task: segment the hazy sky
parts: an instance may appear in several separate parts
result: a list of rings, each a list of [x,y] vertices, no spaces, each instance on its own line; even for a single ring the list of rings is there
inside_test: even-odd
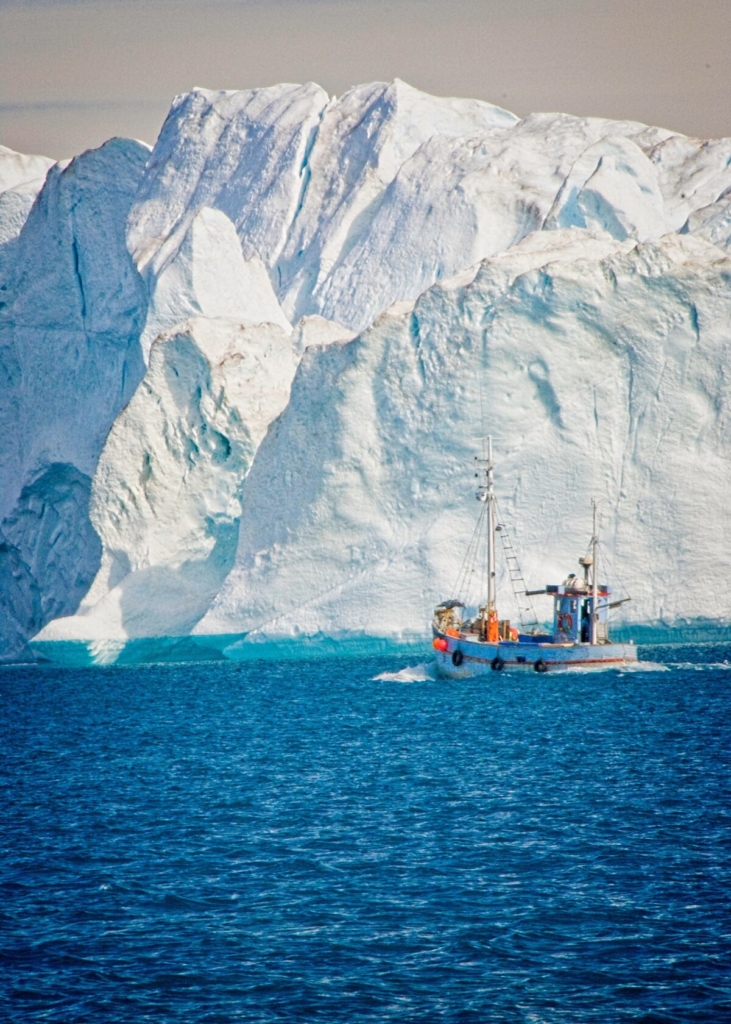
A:
[[[57,157],[73,155],[114,135],[130,135],[153,143],[173,96],[194,86],[235,89],[312,79],[338,95],[355,83],[399,78],[435,94],[474,96],[503,105],[520,115],[536,110],[565,110],[577,114],[636,119],[703,137],[731,135],[731,0],[348,0],[0,0],[0,145]]]

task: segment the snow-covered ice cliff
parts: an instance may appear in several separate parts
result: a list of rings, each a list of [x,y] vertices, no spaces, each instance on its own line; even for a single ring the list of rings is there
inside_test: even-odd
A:
[[[263,442],[245,488],[237,564],[196,632],[258,631],[272,636],[344,631],[380,635],[423,628],[439,596],[449,596],[479,511],[473,502],[472,455],[480,449],[481,406],[499,458],[496,478],[505,523],[512,529],[527,577],[536,586],[561,580],[576,564],[589,536],[591,496],[601,498],[607,542],[622,581],[633,597],[629,618],[668,621],[690,614],[715,618],[731,616],[731,602],[723,587],[709,586],[709,578],[725,579],[731,571],[731,548],[725,538],[731,482],[731,377],[731,260],[709,244],[673,235],[639,246],[602,236],[589,245],[581,232],[571,229],[528,239],[508,255],[483,262],[475,271],[427,290],[411,311],[388,313],[354,342],[306,351],[287,408]],[[509,579],[501,572],[502,611],[514,611]]]
[[[84,154],[65,165],[53,165],[19,233],[0,246],[0,572],[0,646],[7,657],[22,652],[25,640],[53,617],[73,612],[94,578],[100,558],[100,542],[89,522],[88,504],[92,478],[107,434],[120,410],[133,394],[145,370],[138,339],[146,317],[146,290],[126,249],[124,224],[150,151],[143,144],[115,138],[97,150]]]
[[[313,84],[236,92],[197,90],[176,99],[151,154],[141,143],[117,139],[64,165],[0,151],[0,431],[0,591],[3,656],[17,656],[28,636],[98,639],[185,633],[422,633],[434,603],[449,593],[474,516],[469,465],[483,427],[496,437],[504,508],[530,578],[539,584],[572,566],[584,537],[590,495],[605,499],[609,548],[634,599],[627,614],[639,621],[703,616],[727,620],[731,606],[709,583],[728,572],[729,412],[731,140],[701,141],[631,122],[537,113],[521,120],[487,102],[432,98],[398,81],[357,87],[335,99]],[[31,198],[22,206],[2,196],[24,187]]]
[[[99,572],[73,623],[72,636],[81,626],[86,636],[100,639],[155,635],[179,635],[190,630],[207,609],[234,564],[240,515],[240,493],[244,478],[268,425],[284,409],[296,363],[290,337],[280,326],[265,323],[253,327],[201,318],[188,321],[158,338],[152,348],[150,366],[138,390],[111,429],[96,472],[91,497],[91,521],[103,543],[103,554]]]

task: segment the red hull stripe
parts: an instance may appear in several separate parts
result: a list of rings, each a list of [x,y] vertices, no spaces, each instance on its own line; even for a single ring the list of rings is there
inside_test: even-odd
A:
[[[570,659],[564,660],[541,657],[540,660],[542,660],[548,665],[571,665],[604,664],[623,663],[637,659],[619,658],[593,659]],[[464,660],[474,661],[484,665],[491,665],[491,660],[479,658],[475,656],[463,653]],[[535,663],[527,660],[522,662],[504,660],[504,667],[512,665],[519,666],[519,665],[530,666]]]

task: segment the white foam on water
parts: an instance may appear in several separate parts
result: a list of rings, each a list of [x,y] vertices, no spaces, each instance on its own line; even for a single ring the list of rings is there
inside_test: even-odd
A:
[[[670,666],[666,664],[647,661],[639,661],[625,665],[619,670],[621,673],[630,672],[630,673],[645,672],[670,671]]]
[[[396,672],[385,672],[373,677],[373,681],[390,681],[404,683],[409,683],[431,681],[436,680],[436,666],[434,662],[425,662],[417,665],[408,666]]]
[[[677,662],[679,663],[671,662],[664,666],[655,666],[675,670],[700,671],[707,671],[726,670],[731,669],[731,662],[725,661],[723,662],[709,663]]]

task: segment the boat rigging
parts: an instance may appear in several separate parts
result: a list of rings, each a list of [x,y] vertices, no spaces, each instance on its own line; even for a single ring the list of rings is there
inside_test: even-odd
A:
[[[527,590],[511,544],[503,540],[503,549],[508,555],[508,573],[518,598],[517,581],[523,584],[522,594],[529,602],[532,621],[526,626],[520,610],[522,632],[514,628],[508,619],[499,619],[497,603],[496,536],[504,529],[499,522],[494,480],[492,438],[488,436],[485,458],[477,458],[479,484],[477,496],[484,506],[457,580],[457,597],[444,602],[435,609],[433,624],[433,645],[440,673],[450,677],[480,675],[506,668],[517,670],[531,669],[537,671],[616,667],[635,662],[638,654],[633,643],[612,643],[609,638],[608,613],[630,598],[610,602],[612,590],[599,578],[599,536],[597,503],[593,499],[593,529],[588,554],[579,559],[584,575],[569,574],[562,584],[548,585],[538,590]],[[477,560],[479,540],[484,527],[486,544],[486,563],[484,599],[475,618],[465,617],[466,606],[462,598]],[[553,627],[551,633],[541,632],[530,598],[547,594],[553,598]]]

